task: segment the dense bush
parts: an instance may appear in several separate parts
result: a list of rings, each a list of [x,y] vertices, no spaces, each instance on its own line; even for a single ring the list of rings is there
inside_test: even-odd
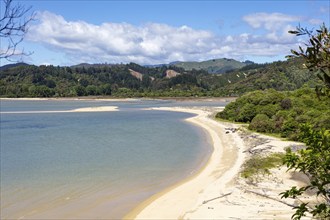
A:
[[[318,97],[312,89],[305,86],[300,89],[290,92],[281,92],[273,90],[256,91],[243,95],[234,102],[229,103],[223,111],[218,113],[215,117],[237,122],[250,123],[249,128],[258,132],[279,133],[282,137],[286,137],[294,140],[298,140],[299,124],[304,123],[311,123],[316,129],[321,128],[330,129],[330,100],[324,97]]]
[[[275,128],[274,121],[270,119],[267,115],[263,114],[259,114],[254,117],[249,126],[249,129],[254,130],[258,132],[266,132],[270,133],[273,132],[274,128]]]

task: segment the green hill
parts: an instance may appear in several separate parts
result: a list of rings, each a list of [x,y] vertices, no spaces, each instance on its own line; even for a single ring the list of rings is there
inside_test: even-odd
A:
[[[239,70],[228,73],[223,75],[229,80],[230,83],[226,85],[226,89],[229,93],[236,94],[242,94],[246,92],[257,90],[263,90],[272,88],[278,91],[285,91],[289,90],[291,91],[297,89],[301,87],[307,83],[310,87],[315,87],[320,81],[315,74],[309,71],[303,67],[303,60],[298,58],[290,60],[284,61],[279,61],[267,64],[246,66]]]
[[[197,70],[205,70],[209,73],[218,74],[224,73],[228,71],[238,69],[243,67],[249,64],[249,62],[240,62],[233,59],[221,58],[223,59],[215,59],[199,62],[177,62],[173,65],[182,68],[188,71],[190,71],[194,69]]]
[[[20,66],[26,66],[30,65],[25,63],[19,62],[21,63],[9,64],[1,66],[0,67],[0,71],[4,71],[4,70]]]
[[[299,59],[294,59],[287,61],[281,61],[268,64],[252,64],[246,65],[239,69],[232,70],[222,74],[210,74],[205,70],[199,70],[193,69],[189,71],[175,65],[171,66],[148,67],[139,65],[134,63],[124,64],[81,64],[76,66],[66,67],[20,65],[0,70],[0,97],[57,97],[99,95],[109,95],[119,97],[165,97],[238,96],[246,92],[257,90],[265,90],[271,88],[280,91],[294,90],[299,88],[306,84],[312,88],[319,82],[318,78],[314,74],[303,68],[303,61]]]

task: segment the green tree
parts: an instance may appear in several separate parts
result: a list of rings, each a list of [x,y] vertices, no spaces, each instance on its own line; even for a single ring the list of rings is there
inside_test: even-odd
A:
[[[80,85],[79,86],[75,86],[74,89],[76,93],[77,96],[85,96],[86,95],[86,91],[85,87],[84,87]]]
[[[294,219],[299,219],[309,213],[318,218],[325,219],[330,219],[330,131],[325,129],[317,130],[313,129],[313,127],[307,124],[300,127],[301,133],[300,138],[308,147],[297,152],[293,152],[289,149],[286,154],[284,162],[288,167],[290,169],[296,170],[305,174],[309,177],[310,182],[306,186],[298,188],[294,186],[290,189],[282,193],[282,198],[301,198],[304,193],[308,190],[312,190],[316,191],[316,195],[321,198],[316,205],[310,204],[307,202],[302,201],[300,205],[294,209],[297,209],[292,217]],[[316,32],[318,33],[314,34],[305,28],[298,27],[297,30],[288,32],[298,36],[303,35],[308,35],[309,41],[305,44],[306,48],[299,47],[299,51],[292,50],[292,55],[289,57],[302,57],[305,61],[305,65],[309,70],[318,72],[318,76],[324,83],[323,87],[317,89],[317,93],[327,96],[329,99],[330,81],[330,33],[324,24]]]
[[[271,121],[269,117],[267,115],[263,114],[259,114],[255,116],[249,125],[249,129],[254,130],[258,132],[271,132],[273,131],[275,126],[273,121]]]
[[[287,151],[285,158],[285,164],[288,166],[289,170],[296,170],[305,174],[309,177],[310,183],[306,186],[298,188],[294,186],[290,189],[282,193],[282,197],[287,198],[297,198],[302,195],[308,190],[312,190],[317,192],[317,196],[320,197],[319,203],[315,205],[311,205],[307,202],[302,202],[296,209],[293,219],[299,219],[304,216],[307,211],[315,217],[326,219],[330,218],[330,132],[325,130],[315,131],[311,125],[306,124],[301,127],[301,134],[300,139],[304,141],[307,145],[307,148],[300,150],[296,153],[292,152],[290,148]]]
[[[300,46],[298,51],[294,50],[291,50],[292,54],[286,57],[290,58],[297,57],[302,57],[305,62],[305,66],[312,72],[317,72],[317,76],[324,82],[324,86],[317,89],[318,94],[323,94],[330,95],[330,33],[327,27],[323,24],[317,31],[316,29],[316,34],[306,28],[298,27],[293,31],[289,31],[289,33],[297,35],[297,36],[306,35],[309,37],[309,41],[305,44],[306,48],[303,48]]]

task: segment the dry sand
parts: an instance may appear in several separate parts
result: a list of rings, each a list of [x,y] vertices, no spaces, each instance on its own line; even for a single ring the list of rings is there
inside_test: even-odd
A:
[[[96,107],[93,107],[79,108],[71,110],[67,110],[51,111],[18,111],[4,112],[0,112],[2,114],[31,114],[56,113],[65,113],[84,112],[103,112],[118,111],[118,107],[116,106],[100,106]]]
[[[236,130],[240,125],[229,123],[216,121],[208,117],[220,109],[213,109],[213,112],[208,109],[184,108],[152,108],[157,110],[188,112],[197,114],[198,115],[187,120],[205,129],[212,139],[214,150],[207,164],[199,173],[182,183],[180,183],[154,196],[143,203],[126,216],[125,219],[129,219],[133,218],[138,219],[289,219],[293,213],[291,205],[295,205],[293,200],[281,200],[279,194],[293,185],[300,185],[304,183],[293,180],[291,173],[286,172],[286,168],[282,167],[271,170],[272,175],[259,177],[258,182],[250,182],[240,177],[239,173],[244,162],[248,158],[253,154],[266,154],[272,152],[283,152],[286,147],[299,144],[295,142],[282,141],[276,138]]]

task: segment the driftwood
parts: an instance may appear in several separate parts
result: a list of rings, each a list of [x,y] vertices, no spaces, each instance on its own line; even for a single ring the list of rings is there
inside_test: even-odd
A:
[[[265,194],[260,193],[253,191],[249,190],[245,190],[245,192],[253,193],[254,194],[270,199],[284,204],[294,208],[297,208],[298,206],[293,205],[289,203],[283,201],[279,199],[271,197]]]
[[[211,201],[222,198],[231,194],[233,193],[231,192],[226,194],[225,194],[218,197],[213,198],[208,200],[203,201],[202,205],[203,204],[205,204]]]
[[[263,148],[257,149],[252,149],[256,147],[254,147],[244,151],[242,152],[244,153],[248,152],[253,155],[256,154],[258,154],[266,150],[269,150],[275,146],[269,145],[268,146]]]

